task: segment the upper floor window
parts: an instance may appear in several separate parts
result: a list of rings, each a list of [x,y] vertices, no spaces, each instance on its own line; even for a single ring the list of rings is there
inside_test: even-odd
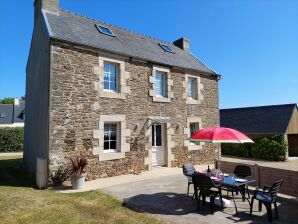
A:
[[[155,81],[156,89],[156,96],[161,97],[167,97],[166,92],[166,76],[167,76],[165,72],[156,71],[156,75],[155,77],[156,83]]]
[[[198,97],[197,94],[198,96],[197,91],[197,79],[193,78],[188,78],[188,97],[192,99],[197,100]]]
[[[114,152],[118,151],[118,141],[119,139],[118,134],[118,124],[116,123],[105,123],[104,126],[104,152]]]
[[[113,92],[117,92],[118,90],[118,69],[116,64],[108,63],[104,63],[104,90]]]

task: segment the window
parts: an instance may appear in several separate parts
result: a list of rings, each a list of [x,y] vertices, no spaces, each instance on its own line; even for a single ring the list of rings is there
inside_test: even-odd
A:
[[[159,44],[160,47],[165,51],[170,53],[174,53],[172,49],[167,45]]]
[[[118,133],[118,124],[116,123],[105,123],[104,126],[104,152],[113,152],[118,151],[118,138],[119,140]]]
[[[199,127],[199,123],[197,122],[195,123],[190,123],[190,136],[195,133],[200,129]]]
[[[153,125],[152,128],[152,146],[162,146],[162,126],[160,125]]]
[[[4,113],[0,113],[0,118],[5,118],[6,116],[6,114]]]
[[[106,63],[104,63],[104,90],[113,92],[117,92],[118,90],[118,73],[118,69],[116,64]]]
[[[161,97],[166,97],[166,73],[164,72],[156,71],[155,81],[157,82],[155,82],[156,88],[156,96]]]
[[[114,36],[113,32],[108,28],[103,26],[96,25],[97,29],[103,34],[111,36]]]
[[[188,78],[188,97],[192,99],[197,100],[197,79],[193,78]]]

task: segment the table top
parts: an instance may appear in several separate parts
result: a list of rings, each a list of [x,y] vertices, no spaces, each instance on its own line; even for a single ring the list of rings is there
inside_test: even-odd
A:
[[[243,185],[244,185],[251,183],[256,181],[251,177],[241,178],[240,178],[236,176],[235,175],[234,180],[231,176],[227,176],[222,179],[218,181],[215,182],[218,183],[219,183],[223,185],[233,186],[237,187]],[[236,181],[236,179],[244,179],[247,181]]]

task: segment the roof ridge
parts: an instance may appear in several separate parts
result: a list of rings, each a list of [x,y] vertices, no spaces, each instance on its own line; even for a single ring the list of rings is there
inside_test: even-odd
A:
[[[222,110],[232,110],[243,109],[258,108],[263,107],[267,107],[282,106],[290,106],[290,105],[294,106],[298,105],[295,103],[290,103],[286,104],[275,104],[271,105],[255,106],[241,107],[233,108],[229,108],[219,109]]]
[[[170,45],[175,46],[174,44],[160,39],[158,39],[154,37],[147,35],[139,33],[138,32],[123,28],[116,25],[110,24],[100,20],[97,20],[93,18],[87,17],[89,16],[84,16],[74,12],[67,10],[68,9],[58,8],[62,11],[73,14],[74,15],[79,16],[86,19],[94,21],[98,23],[99,22],[108,26],[110,26],[126,31],[137,35],[143,37],[151,39],[157,42],[162,42]]]

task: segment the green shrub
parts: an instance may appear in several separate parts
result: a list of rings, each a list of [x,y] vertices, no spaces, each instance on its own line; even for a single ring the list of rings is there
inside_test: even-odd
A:
[[[271,136],[263,138],[255,139],[255,143],[252,148],[251,153],[254,158],[267,160],[276,161],[284,160],[287,152],[287,146],[285,141],[283,137],[282,136],[278,136],[274,135],[276,136]]]
[[[24,128],[22,127],[3,127],[1,128],[0,129],[0,152],[8,152],[19,151],[23,150],[24,142]]]
[[[228,155],[244,157],[250,157],[252,156],[251,153],[252,144],[251,143],[239,144],[235,144],[223,143],[221,146],[223,156],[224,155]]]

